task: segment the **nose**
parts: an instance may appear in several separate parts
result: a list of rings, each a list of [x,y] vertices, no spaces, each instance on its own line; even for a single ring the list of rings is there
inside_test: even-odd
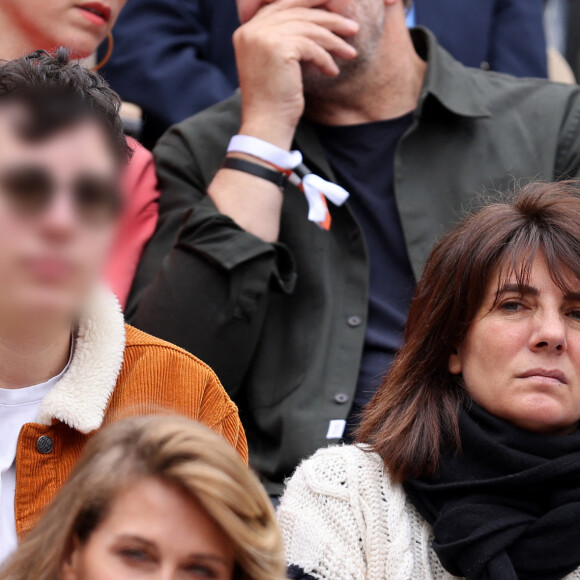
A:
[[[49,206],[42,216],[42,225],[45,232],[54,237],[68,237],[74,230],[78,224],[78,220],[73,201],[72,196],[61,190],[54,195]]]
[[[530,338],[530,348],[535,351],[542,350],[560,353],[567,350],[567,327],[562,313],[556,308],[543,310],[545,311],[537,317],[536,323]]]
[[[156,576],[155,580],[177,580],[179,576],[179,569],[175,566],[169,563],[163,563],[159,568],[158,573]]]

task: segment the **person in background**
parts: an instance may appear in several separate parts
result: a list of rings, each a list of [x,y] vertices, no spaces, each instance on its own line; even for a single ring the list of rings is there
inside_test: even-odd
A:
[[[234,35],[242,93],[173,127],[154,149],[161,189],[159,226],[141,261],[126,314],[136,326],[180,345],[210,363],[239,407],[249,440],[251,461],[274,496],[302,458],[354,431],[360,411],[369,402],[398,349],[413,291],[434,241],[457,220],[457,213],[474,203],[484,189],[507,189],[513,179],[528,180],[541,175],[547,180],[576,175],[580,168],[580,90],[537,79],[521,79],[465,67],[452,58],[426,29],[407,29],[403,0],[275,0],[238,0],[243,25]],[[323,200],[321,189],[335,202]]]
[[[412,303],[401,351],[364,415],[356,445],[324,449],[302,464],[288,483],[278,514],[287,548],[292,579],[331,580],[338,578],[417,580],[464,578],[471,580],[580,579],[580,547],[577,521],[580,516],[580,193],[577,184],[531,184],[511,201],[488,205],[441,240],[431,254]]]
[[[544,18],[545,32],[547,44],[555,49],[562,55],[567,56],[568,36],[568,27],[569,11],[571,3],[570,0],[544,0]]]
[[[115,49],[102,72],[113,87],[125,100],[138,104],[144,112],[144,122],[140,140],[151,149],[168,127],[232,95],[238,84],[232,36],[239,23],[235,0],[130,0],[114,27]],[[102,56],[108,48],[105,43],[98,52]]]
[[[8,60],[20,57],[35,50],[51,51],[60,46],[65,46],[74,58],[84,58],[94,53],[101,42],[106,39],[127,0],[88,1],[62,0],[26,0],[5,0],[0,3],[0,59]],[[123,188],[126,197],[125,212],[117,240],[113,246],[105,272],[106,280],[124,306],[129,293],[135,272],[144,247],[153,233],[157,222],[159,194],[152,155],[134,139],[128,139],[133,153],[132,160],[127,169]]]
[[[114,238],[123,199],[119,191],[122,172],[130,155],[119,114],[121,101],[103,79],[77,63],[71,63],[64,47],[53,56],[43,51],[0,65],[0,308],[0,512],[0,561],[14,549],[18,538],[30,530],[70,472],[91,434],[126,413],[153,412],[160,406],[201,421],[224,436],[247,460],[247,446],[236,408],[209,367],[182,350],[125,325],[117,299],[100,285],[101,271]]]
[[[39,49],[50,51],[64,45],[70,52],[72,58],[83,58],[92,54],[109,33],[127,0],[90,1],[86,0],[52,0],[48,2],[41,0],[28,0],[24,2],[17,0],[3,0],[0,6],[0,59],[14,59]]]
[[[565,55],[573,70],[577,78],[580,78],[580,32],[579,34],[577,23],[580,17],[580,6],[577,1],[567,0],[568,8],[566,16],[567,24],[566,44],[567,44]]]
[[[547,77],[547,59],[543,20],[544,10],[544,0],[471,0],[467,3],[463,0],[413,0],[413,16],[412,25],[425,26],[433,32],[441,45],[466,66],[506,73],[521,77]]]
[[[233,47],[231,38],[239,23],[236,0],[132,0],[120,16],[114,29],[115,50],[103,70],[105,77],[124,99],[139,104],[146,115],[140,140],[150,149],[170,126],[230,96],[238,84]],[[410,26],[425,26],[434,32],[440,44],[463,64],[520,76],[546,77],[546,49],[542,25],[543,0],[478,0],[467,2],[460,0],[441,2],[430,0],[414,0],[409,19]],[[107,43],[98,50],[101,57],[106,53]]]
[[[34,530],[23,539],[18,550],[0,572],[0,580],[123,580],[134,577],[207,579],[224,580],[284,580],[285,564],[281,537],[270,501],[257,479],[224,440],[203,426],[181,417],[165,416],[147,416],[124,419],[106,428],[91,439],[72,474]]]

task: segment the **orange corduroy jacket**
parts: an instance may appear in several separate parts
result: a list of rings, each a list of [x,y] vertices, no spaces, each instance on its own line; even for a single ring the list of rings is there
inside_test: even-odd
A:
[[[21,537],[32,528],[39,516],[67,478],[88,440],[98,429],[120,418],[135,414],[151,413],[167,410],[198,420],[224,436],[247,462],[247,443],[237,410],[211,369],[193,356],[174,346],[125,325],[117,302],[111,294],[100,292],[92,301],[87,315],[81,319],[76,336],[74,353],[67,372],[42,402],[37,423],[24,424],[19,436],[16,459],[15,514],[17,533]]]

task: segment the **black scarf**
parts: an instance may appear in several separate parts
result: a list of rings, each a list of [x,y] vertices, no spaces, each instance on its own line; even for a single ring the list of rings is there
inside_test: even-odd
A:
[[[431,524],[434,534],[433,547],[444,567],[452,574],[474,580],[559,580],[580,566],[580,430],[569,436],[551,436],[527,432],[491,415],[473,402],[468,409],[462,409],[459,419],[462,445],[462,454],[448,453],[443,455],[437,477],[433,479],[409,480],[404,485],[407,495],[422,516]]]

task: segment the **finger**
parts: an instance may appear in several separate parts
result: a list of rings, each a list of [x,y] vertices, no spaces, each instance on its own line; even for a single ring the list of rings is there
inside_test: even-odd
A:
[[[355,34],[360,28],[359,24],[355,21],[339,14],[320,9],[314,8],[309,9],[300,7],[302,8],[297,8],[263,14],[260,18],[253,19],[250,24],[261,26],[282,24],[288,22],[296,21],[301,22],[312,22],[328,29],[338,34],[349,36]]]
[[[332,57],[331,54],[315,42],[309,39],[303,39],[297,46],[299,51],[298,58],[299,62],[310,62],[324,74],[328,76],[336,76],[340,73],[340,69]]]
[[[345,59],[351,59],[356,57],[357,53],[356,49],[342,38],[322,27],[315,24],[305,22],[298,25],[289,26],[277,36],[279,39],[287,34],[287,42],[295,42],[300,38],[306,38],[315,42],[322,48],[338,57]]]
[[[264,0],[264,6],[257,12],[259,13],[263,11],[269,12],[282,11],[298,7],[311,8],[322,6],[328,2],[328,0]]]

